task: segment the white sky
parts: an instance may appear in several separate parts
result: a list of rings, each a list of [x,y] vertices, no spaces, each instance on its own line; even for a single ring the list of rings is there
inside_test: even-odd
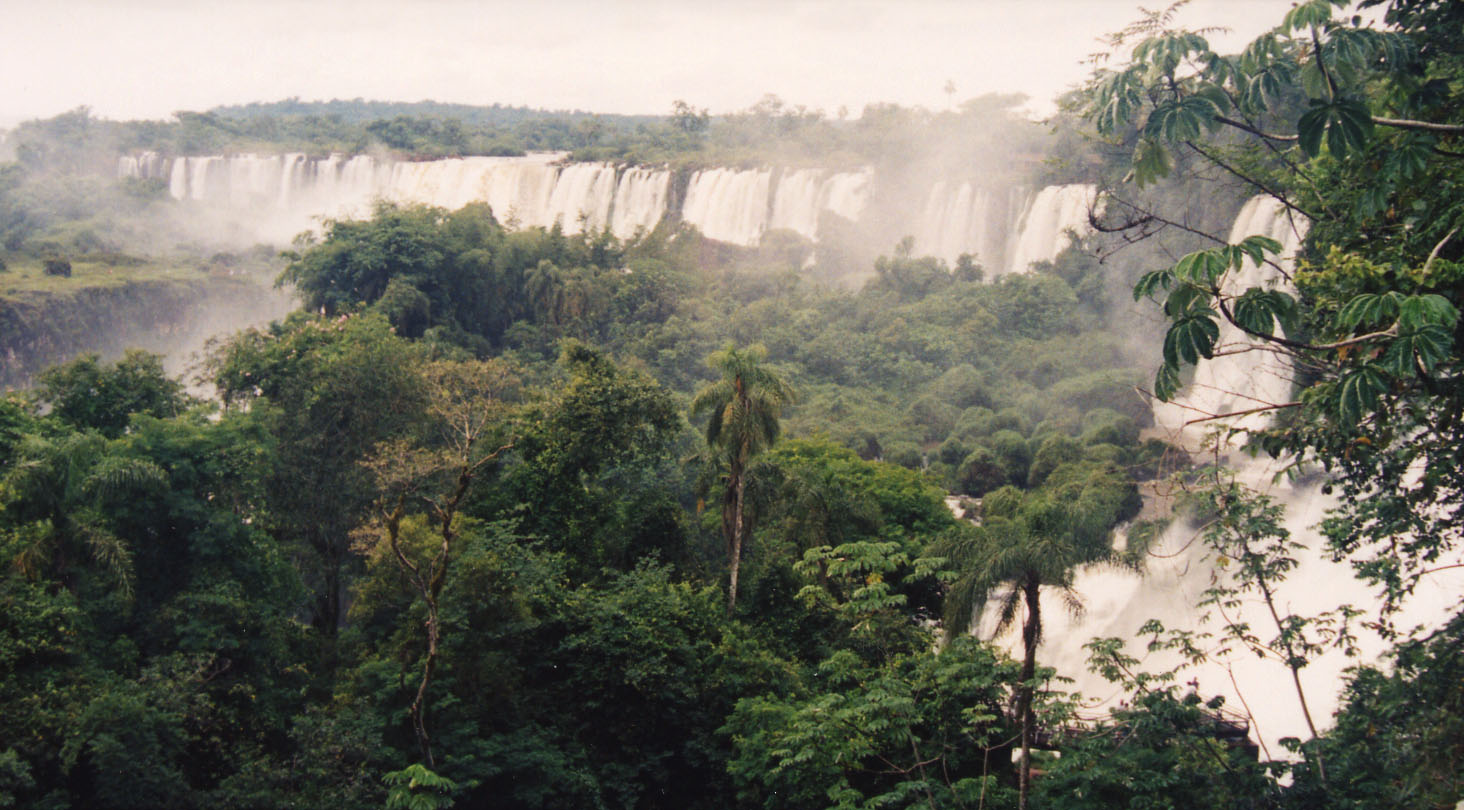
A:
[[[989,92],[1026,92],[1040,114],[1049,110],[1052,97],[1087,74],[1081,59],[1098,48],[1097,37],[1138,17],[1137,5],[1162,6],[1165,0],[582,0],[503,1],[499,0],[258,0],[0,0],[0,127],[85,105],[107,118],[163,118],[175,111],[298,96],[305,100],[343,98],[523,105],[622,113],[666,113],[677,98],[722,114],[746,108],[766,93],[833,114],[843,105],[855,116],[870,101],[944,108],[946,80],[954,81],[957,101]],[[1188,25],[1227,25],[1235,32],[1212,40],[1231,52],[1280,19],[1290,0],[1196,0],[1180,18]]]

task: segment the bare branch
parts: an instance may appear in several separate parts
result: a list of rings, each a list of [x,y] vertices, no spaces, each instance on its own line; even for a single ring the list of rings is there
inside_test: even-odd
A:
[[[1233,127],[1271,141],[1286,142],[1296,142],[1300,139],[1298,135],[1280,135],[1269,133],[1240,121],[1216,114],[1213,119],[1225,125]]]
[[[1443,248],[1458,231],[1459,227],[1457,226],[1451,230],[1434,246],[1422,268],[1422,272],[1426,273],[1437,258]]]
[[[1376,116],[1371,119],[1376,124],[1400,129],[1451,134],[1464,134],[1464,125],[1448,124],[1406,119],[1399,119]]]
[[[1304,403],[1297,401],[1287,403],[1269,404],[1260,407],[1239,411],[1207,416],[1186,421],[1183,426],[1188,426],[1211,421],[1227,419],[1300,406]]]

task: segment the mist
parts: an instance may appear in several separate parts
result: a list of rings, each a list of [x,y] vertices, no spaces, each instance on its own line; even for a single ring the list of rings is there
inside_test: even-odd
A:
[[[0,105],[13,124],[0,143],[0,390],[24,391],[44,369],[88,353],[157,352],[198,397],[214,397],[207,354],[253,328],[285,341],[300,324],[320,325],[323,344],[355,329],[417,363],[514,363],[547,410],[585,368],[641,386],[667,410],[663,459],[623,458],[504,511],[503,535],[536,550],[580,528],[529,524],[555,498],[616,503],[615,542],[639,543],[643,506],[656,543],[635,565],[721,588],[721,550],[712,503],[724,458],[693,455],[701,439],[684,407],[718,375],[715,358],[742,346],[800,393],[777,418],[800,452],[899,477],[911,493],[935,494],[978,527],[993,493],[1019,499],[1043,486],[1042,464],[1122,479],[1107,537],[1148,555],[1144,573],[1086,564],[1070,577],[1087,608],[1051,618],[1039,657],[1082,695],[1082,712],[1110,710],[1132,696],[1089,669],[1084,641],[1109,635],[1135,642],[1149,618],[1202,633],[1213,614],[1196,608],[1231,563],[1197,540],[1210,524],[1180,497],[1209,460],[1287,508],[1284,529],[1308,558],[1292,570],[1281,598],[1301,612],[1376,600],[1345,563],[1330,562],[1318,525],[1337,503],[1320,473],[1288,480],[1290,457],[1261,461],[1244,442],[1276,425],[1270,412],[1212,429],[1211,419],[1258,403],[1286,407],[1309,370],[1260,352],[1241,329],[1227,329],[1185,371],[1185,393],[1167,404],[1154,395],[1172,314],[1132,293],[1139,278],[1196,251],[1263,233],[1283,246],[1275,265],[1296,263],[1307,227],[1238,176],[1176,148],[1167,176],[1131,184],[1137,130],[1098,138],[1072,103],[1078,85],[1111,54],[1102,37],[1138,15],[1129,2],[713,2],[557,3],[533,12],[510,3],[269,3],[209,6],[155,0],[139,3],[64,2],[19,10],[0,37],[0,71],[24,78]],[[1284,667],[1220,653],[1183,670],[1193,692],[1225,696],[1269,760],[1312,721],[1273,683]],[[804,514],[767,518],[798,477],[752,479],[768,505],[749,531],[789,535],[748,553],[756,599],[802,621],[793,584],[834,531],[802,537]],[[1184,25],[1255,25],[1211,33],[1218,51],[1233,50],[1286,12],[1290,0],[1210,0],[1183,8]],[[1388,646],[1377,636],[1356,649],[1319,651],[1303,677],[1318,716],[1331,716],[1349,665],[1382,661]],[[863,514],[873,500],[830,500],[796,511],[829,513],[828,526],[896,547],[906,568],[919,532]],[[1450,574],[1421,589],[1399,620],[1426,625],[1447,614],[1464,579]],[[945,582],[909,588],[909,631],[933,637]],[[972,615],[972,632],[1018,659],[1024,640],[992,610]],[[1237,259],[1232,274],[1266,292],[1297,292],[1285,275]],[[365,487],[366,449],[339,475]],[[1170,649],[1141,662],[1162,669],[1185,663]],[[1268,620],[1252,599],[1234,614],[1250,624]],[[327,595],[370,600],[339,581]],[[527,461],[507,442],[502,470]],[[320,624],[332,634],[355,619],[338,615]],[[618,565],[594,559],[586,583]],[[834,609],[808,626],[834,627]],[[354,406],[356,391],[329,391]]]

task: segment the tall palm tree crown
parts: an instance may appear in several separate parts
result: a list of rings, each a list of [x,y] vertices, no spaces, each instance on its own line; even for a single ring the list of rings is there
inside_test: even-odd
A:
[[[1023,606],[1026,614],[1022,626],[1023,658],[1016,710],[1021,729],[1022,756],[1019,784],[1019,807],[1026,810],[1030,777],[1030,749],[1035,732],[1034,701],[1037,650],[1043,633],[1040,595],[1043,587],[1058,591],[1071,612],[1081,613],[1081,603],[1072,585],[1078,567],[1119,560],[1111,542],[1111,529],[1119,522],[1133,517],[1139,507],[1136,488],[1112,471],[1080,462],[1059,466],[1041,489],[1025,492],[1007,486],[985,496],[981,526],[947,539],[937,553],[952,560],[959,575],[946,594],[945,621],[946,636],[968,631],[972,622],[995,596],[998,633],[1011,626]]]
[[[777,373],[762,365],[768,352],[759,344],[740,350],[732,344],[708,357],[708,365],[721,374],[721,379],[708,384],[695,397],[692,404],[692,415],[709,414],[705,440],[727,472],[726,484],[723,494],[722,525],[729,558],[729,612],[735,607],[738,573],[743,542],[744,500],[747,467],[751,459],[775,443],[781,433],[779,420],[783,406],[793,401],[793,391]]]

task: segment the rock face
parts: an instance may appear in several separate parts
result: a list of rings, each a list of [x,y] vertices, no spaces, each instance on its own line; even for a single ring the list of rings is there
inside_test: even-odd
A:
[[[244,279],[211,278],[188,281],[149,280],[110,286],[85,287],[66,294],[22,294],[0,298],[0,391],[28,386],[39,371],[89,351],[106,357],[119,356],[126,348],[139,348],[165,354],[170,374],[182,373],[208,338],[281,317],[294,305],[287,295]]]

